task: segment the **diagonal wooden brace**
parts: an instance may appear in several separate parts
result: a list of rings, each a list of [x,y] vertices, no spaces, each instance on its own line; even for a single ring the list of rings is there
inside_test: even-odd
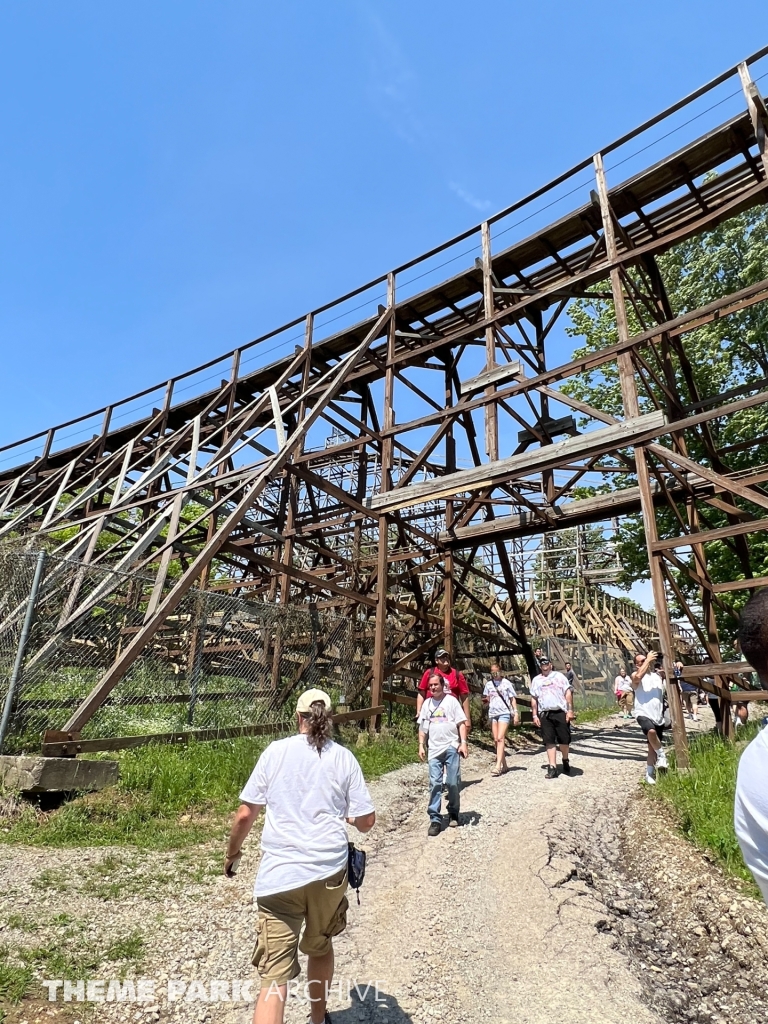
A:
[[[380,335],[392,316],[392,308],[383,312],[360,344],[340,366],[309,412],[280,450],[269,460],[266,466],[253,474],[240,501],[164,598],[151,618],[142,627],[64,726],[64,731],[80,730],[90,719],[161,627],[168,615],[172,614],[185,595],[226,542],[232,532],[242,520],[265,486],[284,466],[328,404],[341,389],[372,343]]]

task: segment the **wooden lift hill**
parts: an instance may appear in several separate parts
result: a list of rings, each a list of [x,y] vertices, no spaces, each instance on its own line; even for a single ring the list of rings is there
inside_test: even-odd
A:
[[[514,539],[639,511],[644,520],[660,643],[670,678],[673,647],[668,601],[674,595],[713,665],[684,669],[724,701],[746,665],[722,663],[717,616],[732,614],[728,595],[768,584],[753,576],[746,536],[766,528],[768,465],[735,471],[719,439],[731,417],[768,401],[768,379],[752,381],[728,394],[699,394],[690,365],[687,336],[699,327],[768,301],[768,279],[697,309],[672,309],[657,259],[666,249],[768,199],[767,109],[758,87],[768,46],[527,197],[437,248],[277,330],[164,384],[1,449],[0,535],[35,540],[67,534],[56,553],[86,564],[111,564],[143,581],[144,619],[61,729],[75,739],[191,589],[221,588],[265,603],[311,603],[368,623],[373,643],[369,678],[371,714],[380,715],[386,681],[405,666],[417,667],[438,640],[450,647],[458,630],[477,635],[486,623],[505,632],[508,647],[533,663],[508,544]],[[614,303],[617,334],[605,348],[561,364],[549,357],[562,317],[572,300],[598,293]],[[590,368],[618,374],[623,402],[622,416],[611,416],[562,392],[563,383]],[[717,585],[708,576],[707,545],[716,541],[734,548],[743,578]],[[687,764],[685,732],[675,687],[670,696],[678,764]],[[635,170],[625,181],[609,184],[607,172],[629,162]],[[660,536],[659,513],[675,517],[676,536]],[[680,586],[678,572],[695,582],[698,600]],[[499,591],[508,599],[509,618],[497,615]],[[740,698],[764,697],[740,681]],[[573,493],[587,483],[595,488],[591,498]],[[632,486],[617,491],[614,480],[621,475]],[[76,592],[67,613],[79,613]]]

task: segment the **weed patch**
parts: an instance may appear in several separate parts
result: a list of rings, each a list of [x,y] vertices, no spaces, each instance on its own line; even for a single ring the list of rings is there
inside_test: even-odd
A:
[[[690,744],[690,771],[686,773],[671,771],[659,774],[656,787],[649,788],[648,797],[662,800],[672,808],[682,834],[697,845],[709,851],[730,874],[744,881],[757,894],[753,879],[743,860],[734,829],[733,812],[737,770],[739,757],[747,742],[756,732],[755,726],[746,728],[744,739],[737,744],[725,742],[715,735],[694,737]]]
[[[11,929],[17,930],[29,934],[36,932],[39,927],[39,923],[33,919],[20,914],[16,913],[10,915],[7,920],[7,926]]]
[[[117,939],[104,951],[104,959],[113,962],[120,961],[129,962],[133,964],[137,963],[143,958],[144,948],[144,940],[139,931],[135,930]]]
[[[29,990],[33,975],[31,967],[21,963],[13,957],[8,946],[1,946],[0,951],[0,1006],[4,1004],[17,1005]]]
[[[39,890],[53,890],[63,893],[68,892],[70,888],[70,882],[66,872],[60,869],[46,868],[31,883],[32,887]]]

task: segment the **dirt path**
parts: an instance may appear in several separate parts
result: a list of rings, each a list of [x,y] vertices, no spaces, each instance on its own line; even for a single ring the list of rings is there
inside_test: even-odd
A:
[[[565,1018],[574,1024],[615,1024],[628,1018],[640,1024],[660,1020],[641,1003],[640,987],[622,954],[613,949],[613,938],[595,928],[606,915],[582,881],[572,878],[572,863],[552,855],[550,843],[560,817],[580,816],[586,798],[609,791],[620,803],[637,784],[641,770],[642,742],[636,730],[582,730],[572,752],[573,776],[546,781],[541,749],[510,757],[511,773],[499,779],[488,776],[488,754],[475,751],[463,769],[462,828],[428,839],[422,772],[400,772],[402,788],[412,795],[416,778],[421,782],[417,805],[396,830],[383,832],[376,844],[362,907],[352,914],[352,928],[339,946],[339,970],[352,978],[380,979],[391,1000],[389,1012],[374,1009],[373,1001],[337,1019],[388,1019],[391,1024],[445,1019],[485,1020],[499,1024],[537,1024]]]
[[[641,1000],[641,987],[612,936],[597,929],[606,912],[574,874],[571,862],[552,856],[549,839],[557,830],[558,820],[580,815],[596,796],[607,794],[620,805],[635,788],[642,773],[643,741],[637,728],[605,729],[581,729],[572,754],[573,776],[546,781],[541,748],[510,756],[511,771],[502,778],[489,777],[489,752],[476,747],[463,767],[462,827],[427,838],[426,766],[408,766],[371,786],[380,822],[364,843],[370,855],[361,906],[351,905],[348,930],[336,943],[338,984],[330,1005],[337,1024],[371,1020],[389,1024],[461,1020],[538,1024],[564,1018],[575,1024],[619,1024],[629,1018],[638,1024],[661,1021]],[[218,882],[201,918],[201,906],[180,912],[178,924],[188,929],[189,940],[174,937],[173,948],[191,946],[186,957],[200,957],[192,964],[172,953],[172,974],[202,978],[248,977],[252,926],[250,888],[256,860],[251,850],[234,888]],[[245,1006],[168,1006],[178,1020],[207,1019],[224,1024],[246,1024],[250,1011]],[[288,1021],[306,1021],[306,1005],[300,997],[289,1002]]]
[[[475,746],[463,768],[462,827],[427,838],[426,765],[408,765],[371,785],[379,823],[362,843],[370,856],[359,908],[352,895],[348,930],[336,941],[337,975],[330,1006],[335,1024],[369,1021],[398,1024],[462,1020],[509,1024],[542,1024],[566,1019],[570,1024],[657,1024],[675,1019],[666,1009],[651,1010],[647,979],[660,968],[628,958],[616,927],[620,892],[591,884],[583,850],[591,852],[596,863],[616,866],[620,858],[619,824],[644,772],[644,740],[636,724],[610,719],[600,726],[579,728],[572,752],[573,775],[546,781],[541,747],[511,755],[511,772],[500,778],[489,777],[490,751]],[[146,1004],[57,1005],[56,1021],[165,1021],[247,1024],[253,1011],[246,1001],[232,1001],[232,982],[254,978],[250,964],[254,919],[251,892],[259,845],[251,840],[234,883],[215,874],[220,848],[201,851],[198,865],[180,866],[174,855],[126,855],[125,851],[35,850],[19,861],[8,848],[0,848],[0,871],[13,863],[13,883],[0,898],[0,918],[27,906],[42,920],[64,904],[88,933],[112,940],[137,927],[145,937],[146,956],[140,974],[156,981],[156,998]],[[105,881],[118,886],[137,877],[143,880],[110,899],[83,884],[110,855],[117,860]],[[287,1019],[291,1024],[308,1019],[301,991],[289,1001]],[[40,872],[54,868],[60,891],[39,885]],[[650,902],[641,927],[655,929]],[[176,982],[176,999],[168,1002],[168,981]],[[211,980],[220,982],[218,999],[211,1001]],[[52,1020],[41,1010],[40,1018],[27,1012],[24,1020]]]

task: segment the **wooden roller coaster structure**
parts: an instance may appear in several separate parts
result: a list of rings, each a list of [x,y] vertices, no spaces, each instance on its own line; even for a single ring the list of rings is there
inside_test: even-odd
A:
[[[753,577],[746,537],[766,527],[768,465],[734,471],[718,438],[730,417],[768,401],[768,379],[753,381],[727,394],[699,394],[685,344],[688,332],[768,300],[768,279],[684,313],[671,308],[657,258],[676,244],[768,200],[768,110],[750,70],[768,54],[768,46],[524,199],[424,255],[285,326],[160,386],[0,449],[0,534],[33,542],[57,537],[56,553],[86,564],[111,564],[144,580],[142,625],[132,632],[98,682],[60,729],[74,738],[117,686],[190,589],[222,589],[268,603],[310,603],[367,622],[374,640],[369,676],[371,709],[380,708],[387,680],[405,666],[419,664],[436,639],[450,646],[457,630],[476,635],[491,625],[535,668],[509,545],[520,539],[640,512],[644,520],[661,650],[670,672],[675,648],[668,598],[674,597],[711,663],[683,671],[724,700],[767,697],[743,682],[728,690],[749,666],[722,661],[716,615],[732,613],[727,595],[768,584]],[[554,329],[573,300],[598,294],[613,300],[618,337],[600,351],[559,362],[552,358]],[[560,386],[578,373],[601,368],[619,375],[624,415],[615,417],[565,394]],[[738,93],[736,114],[674,150],[675,119],[728,88]],[[665,155],[619,184],[608,185],[605,163],[670,124],[673,129],[652,141]],[[710,581],[706,547],[715,541],[732,547],[744,577],[726,584]],[[687,751],[679,699],[674,688],[670,695],[678,762],[685,766]],[[674,515],[676,536],[660,536],[658,510]],[[677,572],[691,577],[701,595],[695,604],[681,588]],[[269,349],[296,341],[301,344],[270,363]],[[565,214],[549,224],[547,209],[567,202]],[[588,498],[573,493],[586,480],[596,485]],[[616,474],[629,474],[633,485],[616,490]],[[76,591],[66,607],[69,618],[79,614]],[[630,307],[642,330],[631,333]]]

